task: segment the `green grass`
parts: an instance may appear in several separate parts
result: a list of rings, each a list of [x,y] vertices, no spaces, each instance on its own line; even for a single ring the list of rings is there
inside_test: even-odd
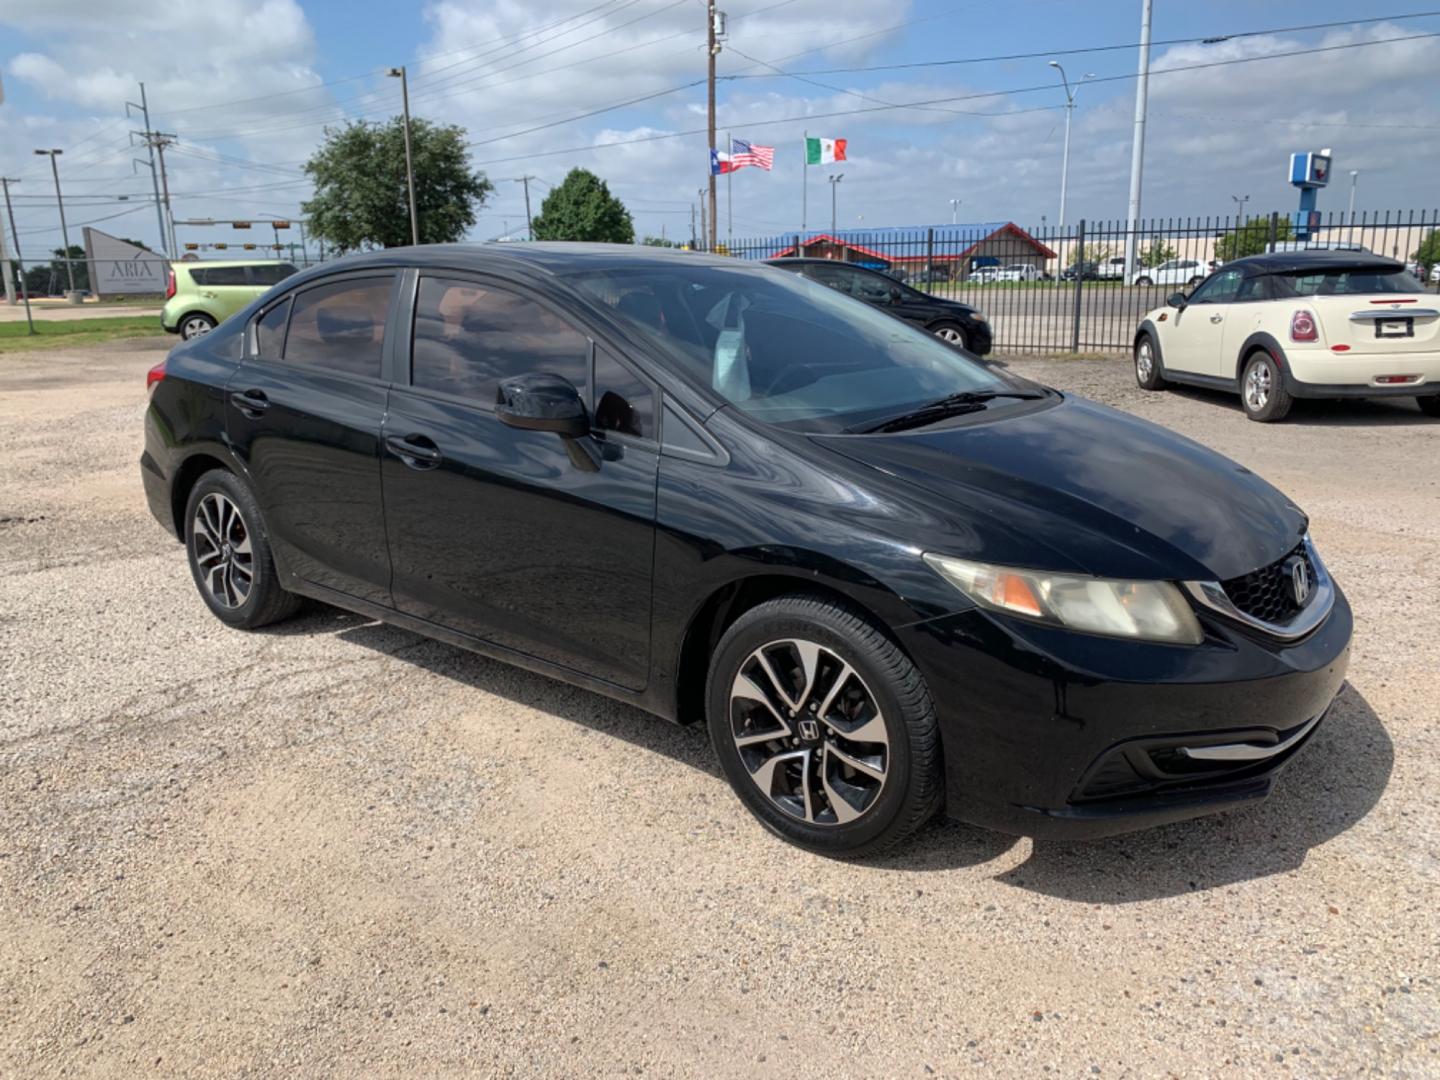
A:
[[[35,334],[31,335],[24,319],[0,323],[0,352],[18,352],[91,345],[117,339],[160,335],[164,333],[156,316],[117,316],[81,319],[57,320],[36,319],[34,323]]]

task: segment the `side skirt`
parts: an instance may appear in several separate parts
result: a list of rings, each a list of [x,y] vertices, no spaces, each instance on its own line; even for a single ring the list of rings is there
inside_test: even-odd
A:
[[[1163,375],[1167,381],[1208,389],[1238,394],[1239,386],[1236,380],[1222,377],[1210,376],[1191,373],[1179,372],[1166,368]]]

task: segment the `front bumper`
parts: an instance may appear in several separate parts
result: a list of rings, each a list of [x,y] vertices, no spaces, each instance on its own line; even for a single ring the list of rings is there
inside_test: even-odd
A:
[[[1298,642],[1283,644],[1201,613],[1207,639],[1195,648],[1138,643],[1072,633],[972,611],[917,624],[900,631],[902,643],[925,675],[937,708],[945,759],[948,816],[1005,832],[1042,837],[1087,838],[1126,832],[1252,804],[1267,797],[1284,765],[1304,748],[1344,681],[1352,629],[1351,611],[1339,587],[1330,615],[1312,634]]]
[[[967,343],[967,350],[977,356],[983,356],[989,354],[993,347],[993,332],[988,322],[980,322],[972,319],[966,321]]]

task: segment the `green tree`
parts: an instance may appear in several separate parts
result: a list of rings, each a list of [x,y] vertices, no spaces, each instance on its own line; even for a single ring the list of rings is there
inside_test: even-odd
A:
[[[661,237],[647,236],[643,237],[642,244],[648,246],[666,248],[677,248],[681,246],[680,242]]]
[[[1265,252],[1270,240],[1270,219],[1265,217],[1252,217],[1236,229],[1221,236],[1216,243],[1216,258],[1224,263],[1235,259]],[[1290,221],[1282,216],[1276,221],[1276,241],[1289,240],[1293,235]]]
[[[532,234],[535,240],[563,240],[630,244],[634,242],[634,230],[631,215],[621,202],[611,194],[605,182],[588,170],[576,168],[571,170],[562,183],[548,194],[541,206],[541,213],[532,220]]]
[[[404,120],[397,118],[386,123],[352,122],[339,129],[326,129],[324,142],[303,168],[315,184],[314,197],[302,205],[311,234],[342,252],[374,247],[402,246],[411,242],[404,150]],[[493,183],[481,172],[471,170],[461,127],[411,119],[411,136],[420,243],[458,242],[476,221],[476,213],[493,191]]]
[[[1176,248],[1156,238],[1141,256],[1142,265],[1148,268],[1156,268],[1164,263],[1177,257]]]
[[[1431,271],[1434,266],[1440,263],[1440,230],[1432,230],[1425,238],[1411,257],[1420,266],[1422,283],[1428,282]]]

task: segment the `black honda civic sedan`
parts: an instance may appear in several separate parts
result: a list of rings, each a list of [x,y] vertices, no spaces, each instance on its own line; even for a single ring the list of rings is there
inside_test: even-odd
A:
[[[767,828],[802,847],[841,857],[873,853],[904,838],[941,807],[952,817],[1016,833],[1095,837],[1260,801],[1321,722],[1344,677],[1353,620],[1307,533],[1306,516],[1260,477],[1189,440],[1115,410],[986,368],[941,341],[803,276],[717,257],[614,246],[527,244],[394,249],[342,259],[293,276],[207,336],[177,346],[151,374],[141,473],[152,513],[184,543],[200,597],[225,624],[249,630],[288,616],[307,596],[545,673],[680,722],[704,721],[722,769],[742,801]]]

